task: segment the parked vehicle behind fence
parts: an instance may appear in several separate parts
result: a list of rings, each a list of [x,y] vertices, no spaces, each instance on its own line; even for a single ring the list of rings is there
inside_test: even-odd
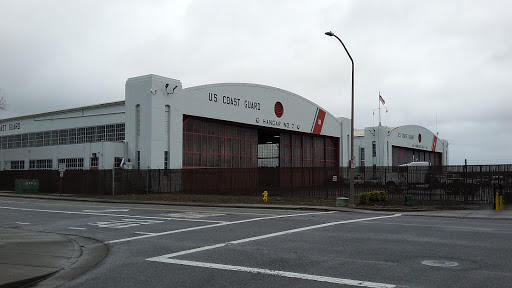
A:
[[[385,181],[386,188],[390,194],[397,191],[414,187],[415,188],[426,188],[430,184],[431,174],[431,166],[430,162],[413,162],[405,164],[399,165],[398,167],[394,167],[392,172],[387,174]]]

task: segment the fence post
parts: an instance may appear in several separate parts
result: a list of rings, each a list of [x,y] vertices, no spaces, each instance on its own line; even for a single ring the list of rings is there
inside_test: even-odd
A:
[[[384,183],[382,184],[386,185],[387,183],[387,178],[388,170],[389,166],[387,166],[386,168],[385,166],[384,179]]]
[[[113,167],[112,170],[112,195],[115,196],[115,167]]]
[[[147,179],[146,183],[147,181],[146,185],[147,183],[146,188],[146,194],[149,194],[149,167],[148,165],[147,172]]]

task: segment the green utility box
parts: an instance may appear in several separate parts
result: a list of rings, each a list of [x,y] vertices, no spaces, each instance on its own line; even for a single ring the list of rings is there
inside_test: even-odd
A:
[[[39,191],[39,179],[15,179],[15,193],[38,193]]]
[[[341,207],[348,206],[349,202],[349,198],[343,197],[337,197],[336,200],[336,207]]]
[[[412,195],[405,195],[405,205],[408,206],[412,206]]]

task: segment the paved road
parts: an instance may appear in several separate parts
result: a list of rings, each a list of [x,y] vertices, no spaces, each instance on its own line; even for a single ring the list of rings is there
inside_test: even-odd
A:
[[[277,210],[273,209],[246,209],[106,203],[93,203],[0,197],[0,227],[45,232],[94,238],[108,245],[109,255],[95,268],[62,286],[67,287],[319,287],[506,287],[512,283],[512,221],[508,220],[413,216],[393,213],[373,213]]]

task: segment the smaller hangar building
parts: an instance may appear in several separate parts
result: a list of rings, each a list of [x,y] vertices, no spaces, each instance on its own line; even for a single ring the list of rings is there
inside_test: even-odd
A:
[[[396,166],[412,162],[430,162],[432,166],[449,165],[448,150],[448,141],[438,138],[436,134],[429,130],[423,127],[415,125],[407,125],[393,128],[384,126],[368,127],[364,129],[355,131],[354,138],[354,150],[357,166]]]

